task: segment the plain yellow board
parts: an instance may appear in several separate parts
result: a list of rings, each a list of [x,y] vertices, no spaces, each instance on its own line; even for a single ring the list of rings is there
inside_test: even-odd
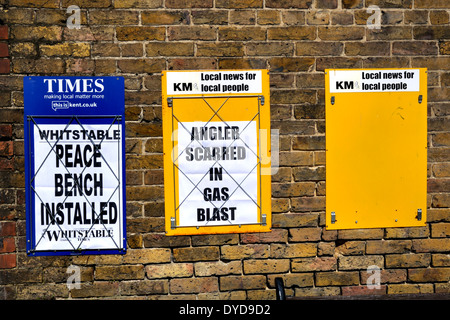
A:
[[[194,122],[218,124],[234,121],[253,121],[257,124],[257,128],[270,133],[270,112],[269,79],[268,70],[261,70],[262,78],[261,94],[236,93],[218,94],[199,94],[182,92],[181,94],[173,94],[168,87],[166,79],[167,75],[171,71],[164,71],[162,76],[163,110],[164,185],[165,197],[165,230],[167,236],[184,235],[211,234],[257,232],[267,232],[271,230],[271,176],[261,172],[270,172],[270,141],[265,141],[258,129],[257,138],[257,153],[262,161],[260,160],[257,168],[258,178],[257,187],[258,201],[258,221],[253,224],[245,224],[239,225],[229,224],[209,226],[179,226],[180,217],[179,212],[180,202],[179,195],[179,179],[181,174],[177,164],[178,144],[178,137],[179,131],[185,130],[180,123],[190,123]],[[182,75],[186,78],[187,72],[199,72],[195,71],[182,71]],[[177,76],[176,71],[172,71],[170,76]],[[218,73],[223,70],[213,70]],[[246,70],[236,70],[241,73]],[[265,221],[261,221],[264,214]]]
[[[427,82],[426,69],[420,69],[420,87],[418,92],[330,92],[330,74],[336,70],[326,70],[326,229],[343,229],[424,226],[426,222],[427,196]]]

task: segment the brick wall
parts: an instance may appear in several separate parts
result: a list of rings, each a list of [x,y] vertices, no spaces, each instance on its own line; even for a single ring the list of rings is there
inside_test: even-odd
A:
[[[69,298],[126,298],[257,299],[275,299],[274,278],[283,277],[287,296],[308,296],[364,294],[450,293],[450,122],[450,33],[448,0],[50,0],[0,0],[0,299]],[[127,180],[127,228],[129,249],[126,255],[29,258],[25,252],[25,220],[23,126],[23,91],[22,78],[26,75],[119,75],[125,77]],[[163,173],[160,70],[266,68],[270,70],[271,86],[272,127],[280,130],[280,170],[273,178],[273,229],[271,233],[165,237],[164,232]],[[325,133],[324,68],[428,67],[428,178],[428,220],[425,227],[327,231],[325,227]],[[81,29],[70,29],[66,26],[68,5],[81,7]],[[366,11],[371,4],[382,9],[381,29],[369,29],[366,24],[372,14]],[[367,267],[377,265],[381,271],[380,289],[369,289]],[[66,283],[70,266],[80,268],[81,287],[69,289]]]

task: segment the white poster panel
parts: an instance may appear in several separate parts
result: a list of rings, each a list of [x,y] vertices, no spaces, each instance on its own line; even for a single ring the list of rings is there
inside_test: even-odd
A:
[[[385,69],[377,70],[367,69],[365,70],[330,70],[330,93],[351,92],[416,92],[420,90],[420,69],[395,69],[391,70]]]
[[[33,180],[34,188],[35,217],[34,230],[36,250],[61,250],[114,249],[121,248],[123,235],[122,188],[118,185],[122,178],[122,156],[120,140],[121,136],[121,125],[117,124],[110,125],[102,124],[72,124],[68,126],[60,124],[41,124],[34,127],[34,169],[35,175]]]
[[[180,122],[178,129],[178,152],[177,163],[179,170],[179,207],[179,226],[203,226],[253,224],[258,223],[258,187],[257,126],[256,121],[229,121],[225,122]]]
[[[167,95],[175,96],[176,95],[199,94],[260,94],[262,91],[262,74],[261,70],[248,70],[244,71],[236,70],[222,71],[214,70],[216,71],[177,72],[167,73]]]

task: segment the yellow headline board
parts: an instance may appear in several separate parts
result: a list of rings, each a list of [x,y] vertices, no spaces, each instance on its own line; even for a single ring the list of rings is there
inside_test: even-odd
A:
[[[422,226],[426,224],[427,193],[427,76],[426,69],[378,69],[326,70],[326,229],[345,229]]]
[[[165,228],[167,236],[182,235],[256,232],[266,232],[271,230],[271,191],[269,74],[267,70],[205,70],[203,71],[164,71],[162,76],[163,108],[164,179],[165,191]]]

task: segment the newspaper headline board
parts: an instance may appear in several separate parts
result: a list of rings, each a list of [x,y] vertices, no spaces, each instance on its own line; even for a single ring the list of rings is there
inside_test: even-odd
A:
[[[163,121],[166,230],[167,235],[234,233],[270,231],[271,221],[270,156],[270,107],[268,76],[267,70],[209,70],[207,71],[168,71],[163,73]]]
[[[56,255],[126,253],[125,216],[124,96],[124,79],[120,77],[24,77],[24,124],[26,175],[27,255]]]
[[[427,198],[427,79],[426,68],[414,69],[347,69],[326,70],[326,229],[349,229],[423,226],[426,222]]]

